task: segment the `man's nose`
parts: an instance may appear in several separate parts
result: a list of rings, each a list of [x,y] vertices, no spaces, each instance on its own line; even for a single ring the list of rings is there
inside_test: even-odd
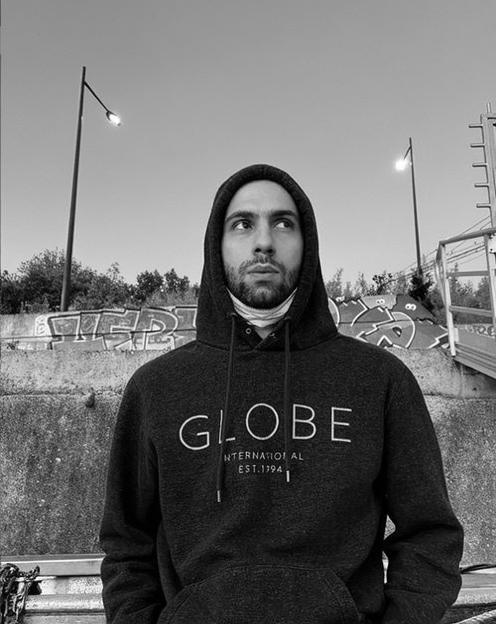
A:
[[[270,227],[266,227],[262,226],[262,227],[257,228],[254,243],[254,252],[259,253],[274,254],[274,249],[272,231]]]

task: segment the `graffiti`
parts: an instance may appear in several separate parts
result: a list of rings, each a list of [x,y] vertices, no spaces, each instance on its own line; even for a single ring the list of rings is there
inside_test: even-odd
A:
[[[344,301],[337,301],[329,300],[329,306],[334,319],[341,333],[378,346],[410,349],[429,349],[437,347],[446,347],[448,340],[446,328],[436,323],[434,317],[420,304],[412,298],[406,295],[386,295],[384,296],[366,296],[359,299]]]
[[[492,337],[496,337],[495,327],[491,324],[478,323],[476,324],[471,324],[457,325],[457,328],[466,331],[480,335]]]
[[[75,311],[38,315],[27,319],[25,314],[22,323],[22,331],[15,331],[16,322],[21,328],[21,320],[11,316],[8,331],[2,330],[2,341],[7,348],[31,350],[42,349],[65,350],[170,350],[180,347],[196,338],[196,306],[175,306],[169,307],[134,309],[130,308]],[[416,301],[406,295],[388,295],[375,297],[370,296],[347,301],[329,299],[329,309],[340,332],[366,342],[387,348],[418,349],[446,348],[448,340],[446,328],[436,323],[434,317]],[[482,326],[473,326],[472,332],[483,333],[491,331]],[[32,328],[26,331],[27,324]]]
[[[382,297],[364,297],[359,300],[361,305],[355,307],[356,316],[350,320],[346,332],[340,327],[341,331],[359,339],[379,346],[388,347],[419,349],[430,349],[438,347],[447,347],[448,337],[447,329],[436,323],[432,314],[426,310],[423,306],[408,295],[388,296]]]
[[[69,349],[92,350],[171,350],[195,339],[196,329],[196,306],[175,307],[169,308],[117,309],[57,313],[43,315],[36,320],[35,329],[41,328],[45,332],[45,325],[51,338],[51,348],[55,350]]]

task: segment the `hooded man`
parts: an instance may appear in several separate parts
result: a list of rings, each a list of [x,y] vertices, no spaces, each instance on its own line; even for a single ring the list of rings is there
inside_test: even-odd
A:
[[[253,165],[234,174],[218,189],[205,236],[205,256],[197,318],[197,340],[148,362],[134,374],[126,388],[118,416],[111,453],[101,543],[106,554],[102,564],[103,596],[109,624],[436,624],[456,598],[461,583],[458,568],[462,547],[462,531],[448,500],[439,449],[421,391],[409,369],[387,351],[338,333],[330,313],[319,262],[316,224],[310,201],[296,182],[286,173],[269,165]],[[386,514],[392,519],[396,530],[384,540]],[[389,557],[385,584],[382,551]]]

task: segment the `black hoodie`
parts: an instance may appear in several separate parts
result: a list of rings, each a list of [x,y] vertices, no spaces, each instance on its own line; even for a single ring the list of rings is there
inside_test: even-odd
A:
[[[387,351],[339,334],[331,317],[320,268],[316,224],[311,204],[299,185],[285,172],[267,165],[250,166],[233,175],[218,189],[205,236],[205,257],[197,319],[197,340],[151,361],[135,373],[126,388],[118,416],[110,460],[101,542],[106,555],[102,564],[103,596],[109,624],[355,624],[366,621],[387,624],[435,624],[456,598],[460,585],[458,568],[462,547],[462,530],[449,504],[438,445],[421,391],[409,370]],[[290,193],[299,211],[304,240],[304,253],[296,295],[285,318],[263,341],[246,321],[235,314],[225,283],[221,253],[224,216],[231,198],[242,185],[255,180],[274,180]],[[394,523],[396,531],[384,541],[386,513]],[[382,550],[389,558],[387,581],[384,585]]]

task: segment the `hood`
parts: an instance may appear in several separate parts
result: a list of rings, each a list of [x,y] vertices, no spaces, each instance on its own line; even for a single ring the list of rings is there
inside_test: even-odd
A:
[[[229,349],[231,329],[231,318],[234,308],[227,290],[221,252],[221,246],[225,214],[232,198],[239,188],[250,182],[258,180],[269,180],[279,184],[291,195],[299,212],[304,241],[304,251],[296,295],[286,316],[291,319],[290,349],[304,349],[332,337],[337,331],[328,306],[328,300],[322,277],[319,256],[317,230],[313,208],[306,194],[292,177],[282,170],[268,164],[255,164],[242,169],[231,176],[221,185],[215,196],[204,239],[204,261],[197,315],[197,339],[208,344]],[[253,348],[242,329],[247,323],[239,317],[236,349],[248,349]],[[284,349],[284,340],[282,336],[271,342],[261,341],[257,347],[263,349]],[[282,325],[282,320],[275,329]]]

